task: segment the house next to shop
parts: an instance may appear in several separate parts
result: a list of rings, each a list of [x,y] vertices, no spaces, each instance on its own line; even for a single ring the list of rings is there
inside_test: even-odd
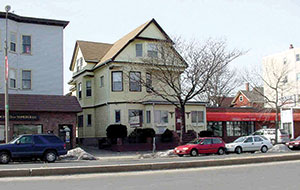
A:
[[[181,122],[179,113],[175,106],[161,98],[154,95],[151,91],[141,84],[141,80],[147,81],[153,88],[157,88],[158,81],[152,81],[151,73],[154,71],[152,67],[144,63],[142,59],[153,56],[157,57],[161,56],[156,45],[161,42],[168,43],[172,46],[173,42],[166,33],[154,19],[152,19],[129,33],[113,44],[83,41],[76,41],[70,68],[73,73],[72,79],[69,83],[71,86],[71,93],[77,97],[83,110],[78,116],[78,137],[87,141],[92,141],[106,136],[106,128],[112,124],[122,124],[127,126],[129,135],[136,127],[147,128],[153,128],[157,134],[162,134],[167,128],[173,131],[179,131]],[[204,102],[189,102],[185,109],[186,125],[185,132],[191,130],[198,131],[205,130],[206,122],[206,110]],[[187,66],[184,61],[183,67]],[[174,53],[179,55],[174,49]]]

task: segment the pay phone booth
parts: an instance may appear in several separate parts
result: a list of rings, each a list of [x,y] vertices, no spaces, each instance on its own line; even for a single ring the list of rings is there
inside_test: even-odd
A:
[[[59,125],[59,136],[66,144],[66,146],[68,150],[73,148],[72,145],[72,126],[70,125]]]

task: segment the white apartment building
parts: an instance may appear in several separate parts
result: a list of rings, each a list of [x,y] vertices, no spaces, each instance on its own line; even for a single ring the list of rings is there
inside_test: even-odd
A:
[[[20,16],[9,12],[8,17],[8,30],[7,34],[8,40],[9,85],[9,93],[14,94],[30,94],[53,95],[63,95],[63,29],[68,25],[68,21],[53,20]],[[0,12],[0,94],[4,92],[5,85],[4,76],[5,50],[6,28],[5,12]]]
[[[300,107],[300,48],[294,48],[292,44],[291,44],[289,49],[285,51],[264,57],[262,62],[263,68],[263,77],[266,82],[264,85],[264,93],[267,97],[271,97],[271,99],[275,99],[275,95],[274,90],[271,90],[267,83],[270,83],[273,87],[280,77],[279,90],[279,98],[280,102],[284,104],[284,108],[296,107]],[[270,107],[267,104],[266,107]]]

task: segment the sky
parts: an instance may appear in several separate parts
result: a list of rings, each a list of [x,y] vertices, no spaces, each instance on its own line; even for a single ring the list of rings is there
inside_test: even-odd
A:
[[[109,43],[113,43],[137,27],[155,17],[155,19],[169,36],[179,36],[184,39],[202,42],[209,38],[220,39],[226,39],[229,49],[236,49],[248,51],[246,54],[232,62],[230,66],[241,70],[245,70],[261,66],[262,58],[265,56],[287,50],[291,43],[296,47],[300,47],[300,0],[50,0],[0,0],[0,11],[4,11],[5,5],[10,5],[15,14],[23,16],[52,19],[65,20],[71,22],[64,30],[64,92],[67,93],[69,89],[67,82],[71,80],[72,74],[69,70],[72,55],[76,40],[82,40]]]

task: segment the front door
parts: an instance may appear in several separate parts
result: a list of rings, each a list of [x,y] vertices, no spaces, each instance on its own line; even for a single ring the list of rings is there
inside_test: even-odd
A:
[[[60,139],[64,141],[66,144],[67,149],[71,149],[72,147],[72,133],[73,133],[72,129],[72,125],[59,125],[59,135]]]
[[[242,146],[243,151],[251,151],[255,150],[254,146],[254,142],[252,137],[248,137],[244,142]]]

